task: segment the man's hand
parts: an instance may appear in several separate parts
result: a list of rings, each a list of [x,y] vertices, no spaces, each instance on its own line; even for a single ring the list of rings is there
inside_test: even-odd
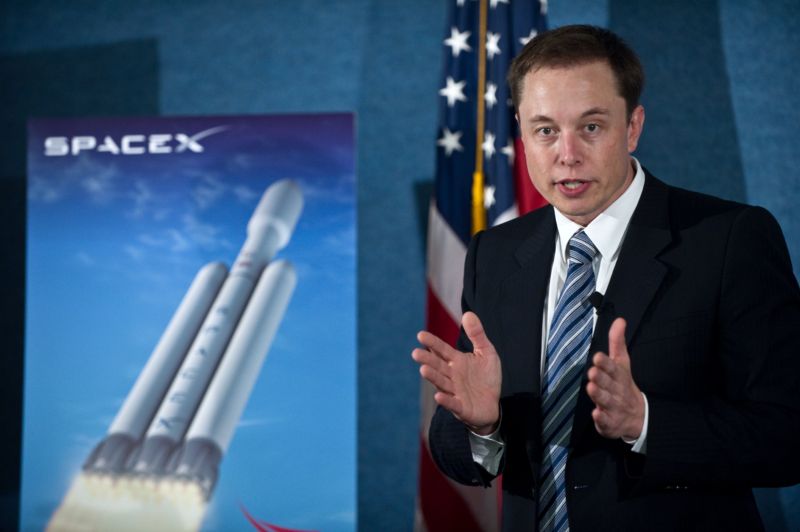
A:
[[[499,400],[501,389],[501,363],[496,351],[486,335],[479,319],[473,312],[466,312],[462,318],[462,326],[473,345],[474,353],[463,353],[453,348],[445,342],[427,331],[420,332],[417,336],[418,340],[424,347],[415,349],[412,353],[412,358],[420,364],[420,374],[438,390],[433,397],[437,403],[451,412],[477,434],[489,434],[495,430],[499,419]]]
[[[592,360],[593,364],[588,373],[589,381],[585,390],[597,407],[591,412],[597,432],[603,436],[611,439],[624,438],[628,440],[636,440],[641,434],[644,421],[644,398],[632,378],[629,355],[625,341],[626,321],[620,317],[613,322],[609,332],[609,355],[599,352],[595,354]]]

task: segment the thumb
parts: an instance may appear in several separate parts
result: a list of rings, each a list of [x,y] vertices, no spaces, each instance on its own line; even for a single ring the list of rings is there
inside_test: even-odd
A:
[[[489,340],[479,319],[475,313],[471,312],[466,312],[462,317],[462,326],[473,346],[474,351],[478,351],[493,350],[494,348],[492,344]]]
[[[628,357],[628,352],[625,337],[626,321],[622,318],[616,318],[609,329],[609,355],[611,359],[620,362],[627,363]]]

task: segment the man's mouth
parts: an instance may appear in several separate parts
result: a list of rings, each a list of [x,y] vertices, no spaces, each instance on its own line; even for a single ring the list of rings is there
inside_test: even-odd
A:
[[[556,187],[563,193],[569,196],[578,195],[584,192],[589,186],[590,182],[585,180],[574,179],[570,179],[566,180],[563,180],[556,183]]]

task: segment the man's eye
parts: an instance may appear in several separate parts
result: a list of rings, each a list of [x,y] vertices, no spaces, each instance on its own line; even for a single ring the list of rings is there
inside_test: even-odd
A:
[[[595,132],[599,130],[599,125],[594,123],[593,123],[586,125],[586,130],[591,133]]]
[[[537,130],[538,135],[548,136],[553,134],[553,129],[549,127],[542,127]]]

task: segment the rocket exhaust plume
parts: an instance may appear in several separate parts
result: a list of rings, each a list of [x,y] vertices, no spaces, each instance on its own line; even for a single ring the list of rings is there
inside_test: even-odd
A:
[[[288,244],[303,207],[302,192],[294,182],[282,179],[266,189],[247,226],[247,238],[229,273],[222,263],[208,263],[197,274],[102,441],[95,447],[49,524],[47,530],[198,530],[218,476],[218,470],[296,284],[296,272],[287,261],[270,262],[276,253]]]
[[[199,530],[206,510],[206,501],[199,487],[193,484],[180,485],[166,481],[143,480],[128,476],[94,475],[84,473],[78,475],[47,527],[47,531],[72,532],[137,532],[145,530],[194,531]]]

